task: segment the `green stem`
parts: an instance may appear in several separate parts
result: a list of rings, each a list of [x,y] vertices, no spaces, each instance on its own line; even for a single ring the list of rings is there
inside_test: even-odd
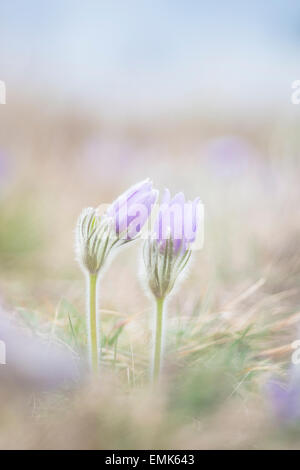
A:
[[[157,382],[159,380],[161,367],[162,346],[163,332],[163,313],[164,299],[159,297],[156,302],[156,318],[155,337],[154,352],[153,369],[152,376],[153,382]]]
[[[92,372],[97,374],[99,366],[99,359],[97,331],[97,309],[96,305],[97,291],[97,274],[89,274],[87,279],[88,285],[88,339],[89,355],[90,365]]]

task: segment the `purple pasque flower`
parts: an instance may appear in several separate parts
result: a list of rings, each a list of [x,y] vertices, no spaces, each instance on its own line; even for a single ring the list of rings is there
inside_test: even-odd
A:
[[[153,188],[153,183],[148,179],[140,182],[131,187],[113,202],[106,212],[106,215],[112,220],[117,237],[127,240],[132,240],[138,236],[149,217],[153,206],[157,200],[158,191]]]
[[[200,198],[197,198],[193,201],[185,201],[185,197],[182,192],[178,193],[171,199],[170,191],[165,189],[154,230],[156,239],[160,247],[161,253],[165,250],[167,240],[172,239],[173,250],[175,254],[186,252],[191,244],[196,240],[200,217],[199,216],[199,210],[201,205]]]
[[[117,247],[123,245],[136,238],[140,233],[150,214],[157,197],[157,191],[153,189],[152,181],[146,180],[135,185],[116,199],[116,201],[109,206],[104,213],[100,213],[101,206],[97,209],[91,207],[83,210],[77,222],[76,237],[76,248],[77,258],[82,268],[92,274],[97,274],[104,264],[111,251]]]
[[[99,322],[99,316],[97,310],[97,287],[100,272],[112,251],[136,238],[140,233],[150,214],[157,197],[157,191],[153,189],[152,181],[146,180],[135,185],[124,193],[103,212],[104,207],[100,206],[96,209],[92,207],[84,209],[81,213],[77,222],[76,233],[76,253],[78,261],[86,276],[87,284],[87,324],[89,357],[91,369],[97,374],[99,369],[99,352],[100,340],[98,332]]]
[[[300,424],[300,385],[299,366],[293,366],[289,372],[289,378],[287,383],[285,384],[280,381],[272,380],[267,384],[267,396],[270,401],[272,411],[276,418],[284,425],[296,424]]]
[[[192,245],[196,240],[200,228],[201,218],[201,210],[202,204],[198,198],[193,201],[185,201],[185,197],[183,193],[177,193],[172,200],[168,189],[166,189],[163,194],[162,203],[159,210],[152,237],[145,242],[144,249],[144,258],[149,286],[151,291],[157,299],[163,299],[167,294],[171,292],[178,277],[184,270],[190,258],[191,254]]]

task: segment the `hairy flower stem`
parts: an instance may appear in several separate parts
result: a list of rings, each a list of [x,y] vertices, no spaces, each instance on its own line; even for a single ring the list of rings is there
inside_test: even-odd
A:
[[[161,364],[162,349],[163,331],[163,316],[164,298],[158,298],[156,301],[156,321],[155,332],[154,355],[153,366],[152,377],[153,383],[158,382],[160,376]]]
[[[99,369],[99,353],[98,348],[99,342],[98,342],[97,319],[97,308],[96,304],[97,300],[97,274],[88,274],[87,279],[88,303],[87,319],[88,333],[88,342],[89,356],[90,366],[93,373],[97,373]]]

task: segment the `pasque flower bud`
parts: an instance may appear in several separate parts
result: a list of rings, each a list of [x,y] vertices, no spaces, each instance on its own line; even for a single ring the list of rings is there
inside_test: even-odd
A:
[[[77,258],[82,267],[91,274],[97,274],[104,263],[111,249],[118,240],[112,229],[112,221],[105,216],[100,216],[96,208],[88,208],[83,210],[77,224],[76,241]]]
[[[112,249],[118,246],[121,246],[138,237],[150,214],[157,197],[157,191],[153,189],[153,185],[151,181],[145,180],[133,186],[120,196],[107,209],[101,216],[98,209],[92,208],[84,209],[78,220],[76,235],[76,247],[77,257],[82,267],[91,274],[97,274],[105,262]]]
[[[195,240],[199,229],[201,204],[198,198],[193,201],[186,202],[183,193],[179,193],[171,200],[169,191],[165,190],[162,203],[160,208],[152,237],[145,242],[144,249],[144,260],[146,268],[148,283],[151,291],[156,298],[163,298],[172,290],[177,278],[187,265],[191,255],[191,245]]]

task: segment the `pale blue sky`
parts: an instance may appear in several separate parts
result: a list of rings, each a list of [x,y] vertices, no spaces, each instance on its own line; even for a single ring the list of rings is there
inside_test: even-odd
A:
[[[7,82],[8,94],[10,81],[46,93],[51,89],[60,99],[84,101],[105,110],[108,114],[125,115],[147,115],[210,106],[214,109],[266,106],[277,100],[279,104],[289,100],[291,81],[300,77],[300,2],[295,0],[243,1],[151,0],[0,0],[0,78]]]

